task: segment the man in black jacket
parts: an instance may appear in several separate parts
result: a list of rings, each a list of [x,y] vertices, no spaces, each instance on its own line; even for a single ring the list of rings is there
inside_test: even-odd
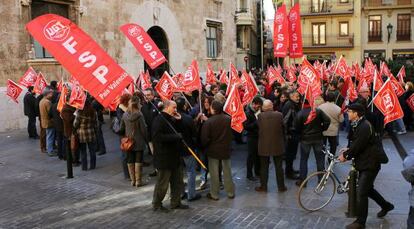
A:
[[[324,171],[324,161],[325,157],[322,151],[323,149],[323,131],[327,130],[330,124],[330,119],[324,112],[319,109],[315,110],[316,114],[313,120],[306,124],[306,123],[311,112],[311,108],[307,100],[305,100],[304,107],[298,114],[295,121],[295,130],[300,137],[300,148],[301,152],[300,167],[300,180],[296,181],[296,185],[300,186],[303,180],[307,177],[308,167],[308,160],[311,149],[313,148],[314,153],[316,161],[317,169],[319,171]]]
[[[180,151],[182,150],[182,134],[175,132],[174,129],[178,130],[182,129],[181,125],[181,116],[177,111],[177,106],[175,102],[166,100],[163,105],[163,110],[160,115],[154,118],[152,125],[152,136],[154,147],[154,166],[158,171],[157,181],[154,189],[153,200],[152,202],[154,211],[169,211],[161,205],[170,184],[171,190],[171,209],[188,209],[188,206],[181,204],[181,193],[184,185],[183,180]]]
[[[246,163],[247,173],[246,178],[252,181],[257,180],[253,175],[253,167],[256,176],[260,176],[260,161],[258,155],[258,133],[257,118],[261,111],[261,108],[263,104],[263,101],[261,97],[257,96],[253,100],[251,104],[247,106],[245,112],[247,120],[243,124],[244,128],[247,132],[247,140],[248,154]]]
[[[394,209],[394,205],[385,200],[374,188],[375,179],[379,172],[381,167],[381,161],[378,155],[378,145],[375,144],[374,137],[375,132],[371,124],[364,118],[365,107],[358,103],[355,103],[348,106],[348,111],[349,119],[351,122],[351,129],[349,135],[349,139],[348,148],[340,150],[344,153],[339,156],[339,160],[343,162],[354,158],[355,162],[355,168],[359,171],[357,197],[357,203],[358,215],[356,221],[346,227],[348,229],[355,229],[364,228],[368,213],[368,197],[374,200],[382,209],[377,215],[377,217],[382,218],[390,211]]]
[[[293,163],[296,157],[299,142],[298,138],[294,129],[294,121],[300,109],[300,97],[298,91],[291,91],[289,94],[289,101],[287,101],[283,107],[282,111],[283,117],[283,124],[285,128],[286,144],[285,149],[286,161],[285,174],[288,179],[298,179],[297,173],[300,172],[293,169]]]
[[[36,128],[36,116],[37,110],[36,108],[37,104],[34,92],[33,91],[33,86],[28,86],[28,91],[24,97],[24,113],[28,118],[28,123],[27,130],[30,138],[36,139],[39,138]]]

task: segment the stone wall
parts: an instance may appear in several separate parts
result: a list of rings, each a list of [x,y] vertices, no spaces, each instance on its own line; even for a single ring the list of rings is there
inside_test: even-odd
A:
[[[236,28],[234,14],[236,7],[236,1],[216,0],[128,0],[121,1],[113,0],[104,1],[88,0],[61,0],[71,4],[69,15],[70,19],[75,22],[99,44],[131,75],[136,77],[140,70],[144,70],[144,61],[129,41],[119,32],[119,27],[126,23],[138,23],[147,30],[153,26],[158,26],[165,30],[169,45],[170,63],[175,72],[184,71],[194,58],[199,62],[200,71],[204,72],[209,61],[215,70],[221,68],[228,68],[228,64],[236,61]],[[17,81],[30,66],[44,74],[48,82],[62,78],[67,79],[70,74],[53,59],[29,59],[29,52],[31,45],[31,39],[24,26],[30,19],[30,8],[31,0],[1,0],[0,9],[0,67],[0,87],[5,87],[8,79]],[[22,111],[22,104],[17,105],[11,101],[2,93],[0,97],[0,131],[25,127],[25,118]],[[222,23],[222,47],[221,52],[217,59],[208,59],[206,52],[206,20],[211,20]]]

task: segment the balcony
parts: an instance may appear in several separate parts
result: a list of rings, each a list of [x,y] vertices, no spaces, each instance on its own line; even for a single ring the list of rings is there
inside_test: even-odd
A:
[[[313,36],[311,35],[304,35],[302,36],[303,40],[303,47],[306,48],[353,48],[354,46],[354,34],[351,34],[347,36],[342,36],[330,34],[327,34],[324,40],[323,38],[319,44],[314,43]]]
[[[397,30],[396,37],[398,42],[399,41],[410,41],[411,39],[411,31],[409,30]]]
[[[362,3],[362,8],[365,10],[384,9],[397,9],[410,8],[414,7],[414,5],[413,0],[364,0]]]
[[[382,42],[382,31],[376,31],[374,32],[368,32],[368,42]]]
[[[235,12],[236,20],[236,25],[245,25],[250,26],[254,25],[254,21],[253,14],[249,8],[240,8]]]
[[[313,16],[334,15],[340,15],[353,14],[354,12],[354,2],[353,0],[349,0],[349,2],[347,3],[341,3],[337,0],[327,1],[328,0],[323,1],[319,1],[319,5],[316,0],[313,2],[310,0],[305,3],[301,4],[301,16],[306,17]]]

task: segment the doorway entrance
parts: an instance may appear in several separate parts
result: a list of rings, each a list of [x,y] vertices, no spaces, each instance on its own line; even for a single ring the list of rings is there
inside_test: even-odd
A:
[[[157,26],[152,26],[147,32],[150,36],[168,61],[169,61],[169,53],[168,40],[165,32],[161,27]],[[159,66],[155,69],[151,69],[144,60],[144,71],[148,70],[151,76],[157,78],[155,79],[159,79],[165,71],[169,72],[169,66],[167,62],[165,62]]]

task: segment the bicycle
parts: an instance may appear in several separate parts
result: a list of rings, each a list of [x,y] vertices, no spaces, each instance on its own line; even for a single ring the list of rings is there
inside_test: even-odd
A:
[[[329,152],[328,148],[325,148],[322,150],[328,160],[329,164],[325,170],[316,172],[308,176],[302,183],[299,188],[298,193],[298,204],[304,209],[311,212],[320,210],[328,204],[333,198],[335,194],[335,190],[338,194],[342,194],[348,192],[349,186],[350,176],[348,176],[346,181],[341,182],[337,176],[334,171],[334,166],[339,162],[338,157]]]

